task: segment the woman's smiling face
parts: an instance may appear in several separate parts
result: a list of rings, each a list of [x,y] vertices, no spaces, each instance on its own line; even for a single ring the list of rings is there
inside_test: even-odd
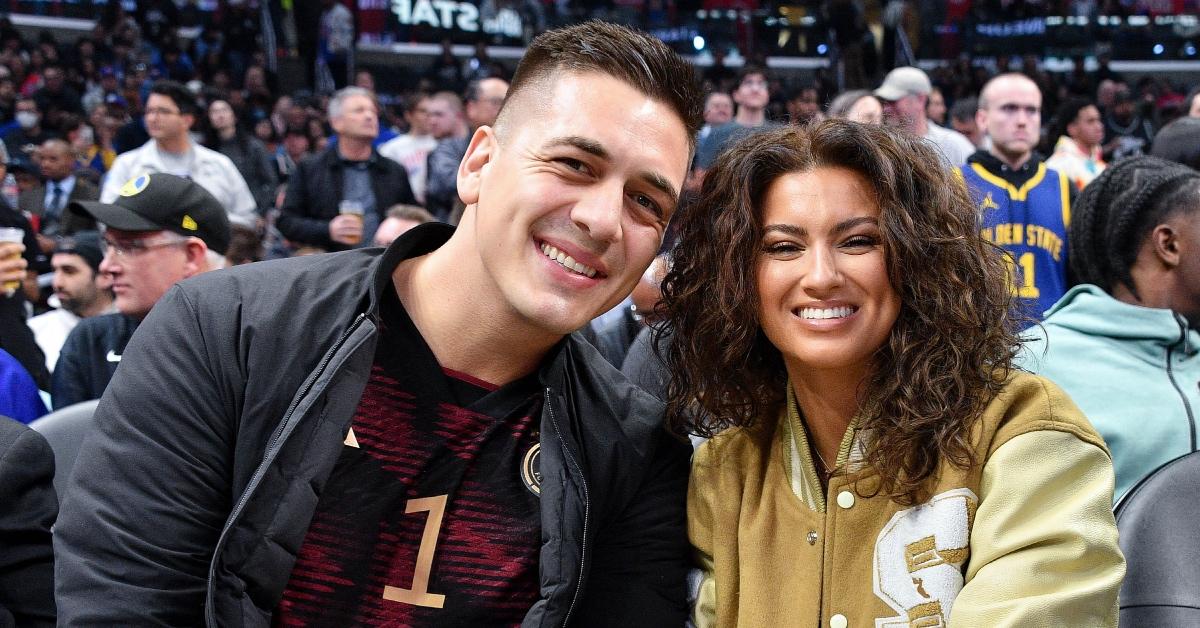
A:
[[[880,210],[867,180],[849,169],[820,167],[810,171],[786,173],[772,182],[763,197],[763,238],[756,269],[760,325],[771,343],[780,350],[790,373],[818,370],[864,371],[870,367],[875,352],[885,343],[900,312],[901,299],[888,278],[887,263],[879,222]]]

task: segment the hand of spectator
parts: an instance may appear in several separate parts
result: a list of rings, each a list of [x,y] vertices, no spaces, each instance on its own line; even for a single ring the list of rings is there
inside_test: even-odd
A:
[[[12,286],[18,286],[25,280],[27,263],[22,254],[25,249],[23,244],[11,242],[0,242],[0,286],[3,286],[2,293],[9,297],[13,291]]]
[[[329,227],[330,239],[335,242],[352,246],[361,243],[363,232],[363,223],[361,217],[350,215],[340,215],[330,220]]]
[[[49,254],[52,253],[57,244],[55,239],[38,233],[36,236],[38,244],[43,253]]]

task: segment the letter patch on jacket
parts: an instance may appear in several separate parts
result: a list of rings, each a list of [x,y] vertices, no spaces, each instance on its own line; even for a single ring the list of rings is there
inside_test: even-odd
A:
[[[954,600],[964,584],[962,569],[969,555],[969,536],[979,498],[970,490],[961,488],[938,494],[925,503],[896,513],[882,529],[876,541],[873,568],[873,585],[875,594],[896,612],[897,616],[876,619],[876,628],[895,627],[916,627],[927,628],[946,626]]]

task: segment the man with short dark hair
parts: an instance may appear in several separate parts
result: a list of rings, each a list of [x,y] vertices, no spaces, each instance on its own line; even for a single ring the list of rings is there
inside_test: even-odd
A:
[[[51,398],[55,409],[100,397],[109,383],[136,328],[162,296],[178,281],[223,267],[230,236],[227,213],[212,195],[194,181],[162,173],[142,174],[123,185],[114,203],[78,202],[70,204],[70,210],[83,214],[104,225],[105,229],[101,242],[104,252],[98,271],[110,277],[117,312],[90,317],[79,322],[64,343],[52,377]]]
[[[51,260],[53,271],[52,287],[59,304],[56,308],[29,319],[28,326],[33,330],[36,341],[45,355],[47,369],[53,373],[61,349],[68,335],[82,319],[109,313],[113,308],[112,277],[98,270],[103,258],[101,237],[96,231],[83,231],[57,239]]]
[[[360,87],[347,87],[337,92],[329,102],[329,120],[338,136],[338,142],[321,153],[301,161],[288,181],[287,189],[276,224],[281,234],[294,244],[313,246],[329,251],[368,246],[388,207],[398,203],[412,204],[416,202],[409,185],[407,173],[401,165],[380,155],[372,143],[379,131],[378,106],[373,93]]]
[[[426,208],[440,220],[446,221],[452,213],[457,196],[457,172],[459,164],[466,151],[470,134],[480,127],[494,124],[509,87],[503,79],[493,77],[470,81],[464,97],[465,108],[464,112],[469,133],[460,137],[439,138],[438,144],[427,157]]]
[[[766,118],[766,108],[770,99],[770,84],[765,70],[757,66],[747,65],[742,67],[738,74],[738,82],[731,99],[737,104],[737,110],[733,120],[723,125],[714,127],[700,143],[696,150],[695,167],[699,173],[698,180],[702,180],[704,171],[708,169],[723,150],[757,128],[771,124]]]
[[[145,127],[151,139],[142,146],[119,155],[108,172],[100,196],[100,202],[111,203],[119,196],[123,184],[143,174],[161,172],[191,179],[207,190],[225,208],[231,222],[255,229],[258,220],[257,205],[246,182],[228,156],[195,143],[189,133],[199,114],[199,108],[193,93],[177,82],[163,80],[153,84],[144,111]]]
[[[663,429],[660,403],[625,380],[575,331],[625,298],[655,256],[680,194],[700,120],[700,93],[689,64],[658,40],[617,25],[590,22],[541,34],[528,46],[496,124],[477,128],[459,168],[458,191],[467,208],[457,229],[434,222],[409,230],[384,251],[373,248],[238,267],[179,284],[143,323],[95,416],[96,430],[83,446],[56,530],[58,620],[65,625],[252,625],[327,626],[382,624],[413,626],[679,626],[686,620],[685,584],[689,550],[684,520],[689,448]]]
[[[60,139],[52,139],[42,143],[38,165],[43,181],[40,185],[21,193],[18,198],[18,209],[28,215],[36,217],[39,243],[44,253],[48,253],[54,249],[54,237],[96,228],[95,224],[85,217],[68,212],[66,208],[71,202],[97,200],[100,194],[95,184],[74,174],[76,162],[71,146],[65,141]]]

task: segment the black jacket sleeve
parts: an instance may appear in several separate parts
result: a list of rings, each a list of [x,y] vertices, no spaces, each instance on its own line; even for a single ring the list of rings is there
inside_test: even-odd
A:
[[[51,529],[58,511],[58,501],[53,487],[54,459],[52,449],[41,435],[8,418],[0,417],[0,626],[55,626],[55,608],[53,594],[53,559]]]
[[[313,204],[320,201],[310,193],[311,177],[321,175],[312,171],[320,165],[317,161],[319,156],[313,156],[301,161],[289,178],[287,190],[276,225],[285,238],[294,242],[318,246],[330,250],[337,248],[329,236],[329,218],[313,218],[311,209]]]
[[[245,386],[229,334],[208,331],[199,326],[194,306],[178,285],[167,292],[137,329],[96,411],[94,430],[82,445],[55,533],[56,589],[60,626],[126,625],[131,626],[190,626],[202,624],[208,568],[218,539],[232,505],[231,473],[234,441],[235,390]]]
[[[690,548],[686,528],[686,497],[691,448],[661,431],[656,452],[648,467],[643,484],[622,512],[603,526],[591,551],[591,566],[580,606],[574,615],[582,626],[683,626],[687,616],[686,587]]]

